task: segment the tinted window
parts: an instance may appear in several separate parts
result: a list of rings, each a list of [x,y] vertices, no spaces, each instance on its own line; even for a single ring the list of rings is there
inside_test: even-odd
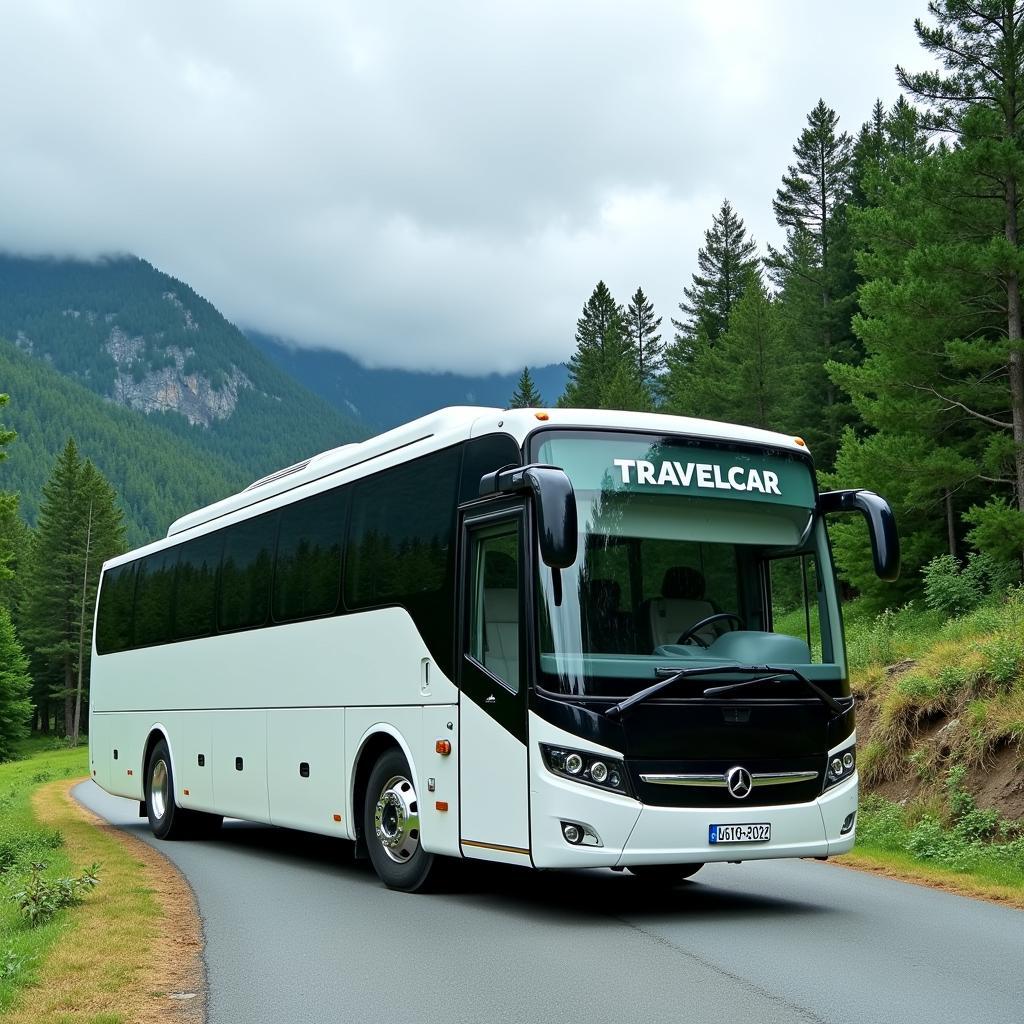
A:
[[[141,646],[168,642],[171,638],[171,617],[175,570],[179,549],[172,548],[144,557],[139,563],[134,622],[134,646]]]
[[[511,436],[501,433],[496,433],[473,438],[466,443],[464,450],[459,499],[461,503],[479,498],[480,479],[483,475],[513,464],[518,465],[522,461],[519,447]]]
[[[471,558],[473,573],[471,595],[469,652],[477,661],[509,686],[514,692],[518,692],[520,675],[519,638],[519,541],[516,526],[506,524],[488,531],[482,531],[474,535]]]
[[[124,650],[131,646],[135,575],[135,563],[129,563],[107,571],[103,577],[99,601],[96,632],[96,642],[98,653],[103,654]]]
[[[219,629],[230,630],[264,625],[268,619],[275,538],[278,517],[276,512],[236,524],[225,531],[219,616]]]
[[[201,537],[182,545],[178,563],[175,596],[175,609],[174,632],[176,640],[210,635],[215,627],[216,580],[220,562],[222,543],[222,535],[218,533]]]
[[[454,524],[455,485],[458,467],[458,449],[450,449],[368,478],[354,485],[345,587],[346,602],[352,609],[393,602],[407,603],[442,590],[449,572]]]
[[[336,489],[292,505],[282,510],[274,578],[273,616],[278,621],[304,618],[332,613],[337,606],[341,575],[341,546],[345,525],[346,492]]]

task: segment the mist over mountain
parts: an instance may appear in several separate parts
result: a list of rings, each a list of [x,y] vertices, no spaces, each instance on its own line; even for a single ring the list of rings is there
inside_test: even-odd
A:
[[[375,429],[386,429],[446,406],[457,405],[480,405],[504,408],[508,403],[521,372],[481,375],[367,368],[342,352],[302,347],[254,330],[246,330],[247,336],[272,362],[337,409]],[[546,405],[553,405],[564,390],[568,372],[564,364],[555,363],[529,369]]]

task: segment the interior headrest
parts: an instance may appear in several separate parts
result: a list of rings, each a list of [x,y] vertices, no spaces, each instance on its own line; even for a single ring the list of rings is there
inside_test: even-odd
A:
[[[662,594],[664,598],[678,599],[699,600],[703,599],[705,595],[705,578],[699,570],[686,566],[676,566],[667,569],[663,577]]]

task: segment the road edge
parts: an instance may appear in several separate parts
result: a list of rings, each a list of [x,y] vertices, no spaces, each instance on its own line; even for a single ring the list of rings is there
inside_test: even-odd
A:
[[[202,923],[193,889],[174,864],[153,847],[102,818],[78,801],[71,790],[89,778],[76,778],[40,786],[32,796],[32,809],[39,823],[62,831],[65,849],[73,862],[97,860],[82,837],[82,826],[95,830],[120,847],[140,870],[139,883],[155,902],[157,911],[138,946],[138,959],[131,964],[129,997],[124,985],[95,985],[87,992],[69,992],[60,1020],[93,1019],[109,1014],[113,1019],[130,1019],[133,1024],[205,1024],[207,1013],[207,982]],[[15,1021],[19,1014],[46,1013],[46,962],[73,959],[82,939],[96,939],[90,928],[117,929],[116,917],[101,924],[87,920],[90,904],[108,897],[101,863],[99,887],[76,913],[70,927],[47,952],[38,984],[25,990],[13,1009]],[[138,918],[125,925],[138,929]]]

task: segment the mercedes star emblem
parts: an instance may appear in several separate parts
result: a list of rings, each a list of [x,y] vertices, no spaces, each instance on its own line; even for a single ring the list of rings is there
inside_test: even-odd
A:
[[[730,769],[726,775],[726,784],[731,795],[737,799],[743,799],[748,796],[752,788],[752,779],[749,771],[742,767],[737,766]]]

